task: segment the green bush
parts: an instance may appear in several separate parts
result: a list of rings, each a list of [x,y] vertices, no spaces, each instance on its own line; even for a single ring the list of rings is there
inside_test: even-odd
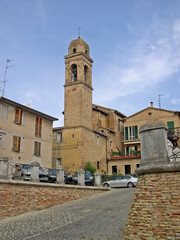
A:
[[[85,164],[84,171],[90,171],[93,175],[96,171],[96,168],[93,166],[91,162],[88,162]]]

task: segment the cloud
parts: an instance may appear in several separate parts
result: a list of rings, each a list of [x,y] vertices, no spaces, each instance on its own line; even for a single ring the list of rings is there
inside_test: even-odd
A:
[[[180,68],[180,20],[178,19],[172,25],[166,26],[165,25],[166,31],[159,31],[156,28],[156,35],[154,28],[153,31],[152,38],[148,33],[148,37],[144,37],[140,39],[136,40],[133,47],[129,51],[130,59],[126,62],[126,66],[122,68],[120,62],[115,62],[108,64],[101,77],[105,83],[104,87],[101,92],[99,91],[96,97],[96,101],[111,101],[118,97],[123,96],[127,96],[131,94],[139,92],[151,86],[154,86],[159,83],[165,81],[175,73],[179,72]]]
[[[180,98],[175,98],[177,99],[173,99],[172,98],[171,103],[175,105],[180,105]]]

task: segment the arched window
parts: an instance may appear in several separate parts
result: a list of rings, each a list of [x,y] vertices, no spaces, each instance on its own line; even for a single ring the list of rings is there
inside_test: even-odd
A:
[[[71,74],[72,78],[72,82],[78,81],[77,80],[77,65],[75,64],[74,63],[71,67],[72,76]]]
[[[84,80],[86,83],[87,79],[88,67],[85,65],[84,68]]]
[[[73,53],[76,53],[76,48],[73,48]]]

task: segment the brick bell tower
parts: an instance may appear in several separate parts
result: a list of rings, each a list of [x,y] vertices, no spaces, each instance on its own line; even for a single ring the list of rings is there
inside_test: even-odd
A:
[[[65,56],[65,86],[64,84],[65,91],[64,114],[64,129],[82,127],[87,129],[92,130],[92,71],[92,65],[93,61],[90,57],[90,53],[88,44],[82,39],[78,38],[79,39],[72,40],[69,46],[68,51],[68,55]]]

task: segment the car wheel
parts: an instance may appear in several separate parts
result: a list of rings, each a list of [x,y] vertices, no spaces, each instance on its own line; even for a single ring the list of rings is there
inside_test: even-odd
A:
[[[129,188],[133,188],[134,186],[135,185],[131,182],[129,182],[127,186]]]
[[[105,182],[104,187],[109,187],[109,185],[110,184],[106,183]]]

